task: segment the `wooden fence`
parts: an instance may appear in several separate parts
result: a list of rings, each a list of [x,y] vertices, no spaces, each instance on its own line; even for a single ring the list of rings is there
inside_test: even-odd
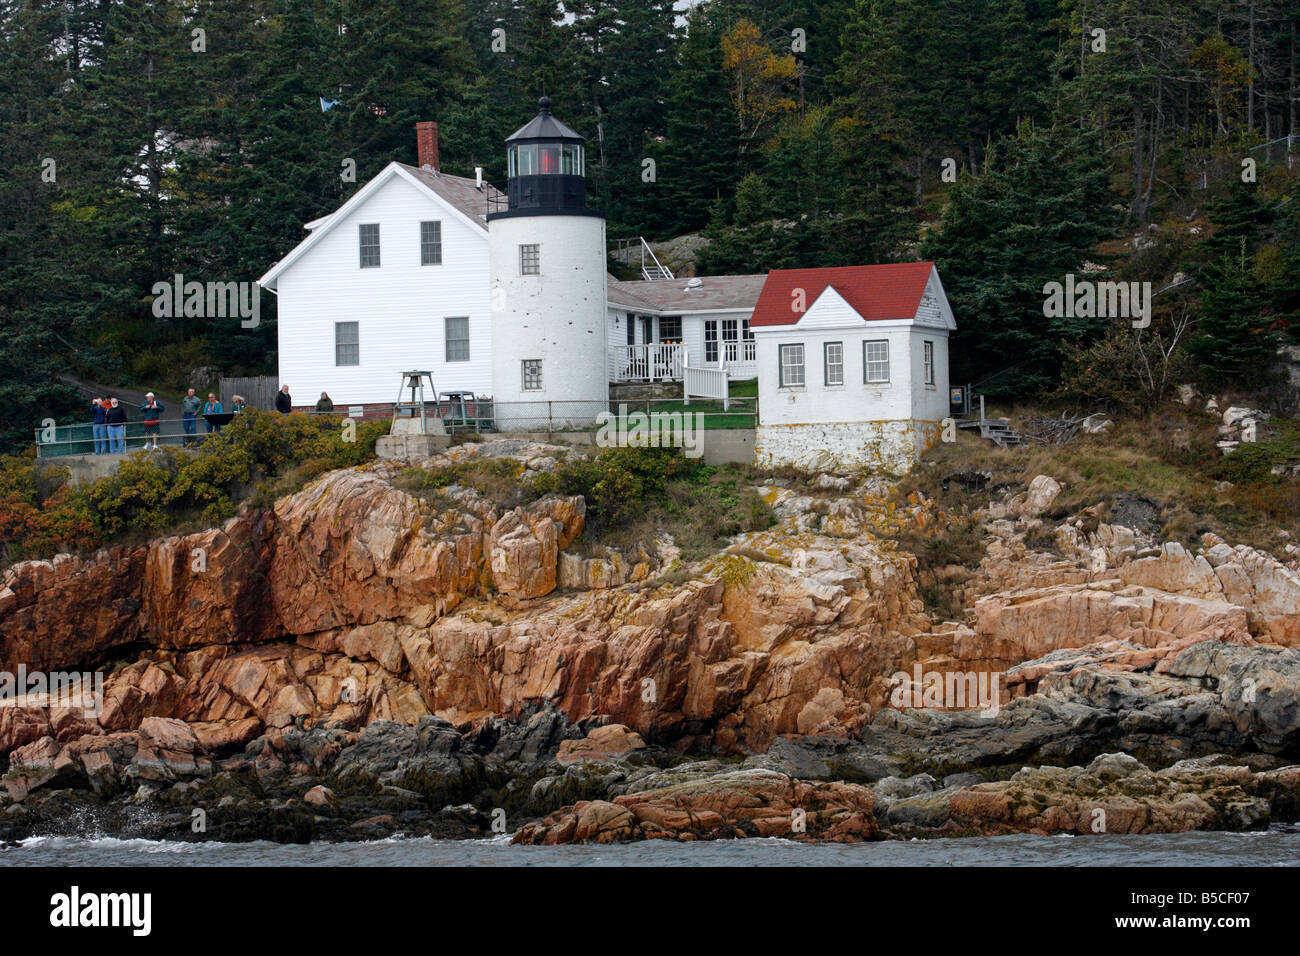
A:
[[[243,397],[247,405],[265,410],[274,410],[275,396],[279,388],[278,378],[274,376],[246,377],[228,377],[222,376],[219,380],[219,388],[218,395],[226,410],[230,410],[234,395],[239,395]]]
[[[729,378],[726,369],[694,368],[687,366],[684,370],[684,380],[683,392],[685,403],[689,405],[690,397],[701,397],[721,400],[725,411],[729,406]]]

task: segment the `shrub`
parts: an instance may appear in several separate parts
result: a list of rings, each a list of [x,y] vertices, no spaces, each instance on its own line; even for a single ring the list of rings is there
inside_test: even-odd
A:
[[[66,486],[67,471],[28,459],[5,459],[0,465],[0,540],[6,560],[64,550],[78,551],[107,544],[133,531],[158,534],[195,520],[212,525],[234,514],[236,502],[250,491],[262,498],[277,490],[285,494],[327,470],[357,465],[373,457],[376,439],[387,431],[387,422],[356,425],[354,441],[343,441],[342,419],[330,416],[284,416],[248,409],[194,452],[170,448],[126,457],[113,475],[76,490]]]

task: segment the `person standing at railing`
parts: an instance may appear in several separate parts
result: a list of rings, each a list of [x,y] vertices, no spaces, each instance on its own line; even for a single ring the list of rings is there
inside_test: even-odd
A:
[[[288,385],[283,385],[280,391],[275,398],[275,409],[282,414],[289,414],[292,410],[292,398],[291,398]]]
[[[141,414],[144,420],[144,431],[145,439],[143,448],[157,450],[161,416],[164,410],[163,404],[157,401],[153,392],[148,392],[145,397],[145,401],[141,408]]]
[[[215,394],[210,392],[202,410],[203,415],[218,414],[222,413],[224,410],[221,402],[217,400]],[[205,418],[205,428],[207,433],[212,433],[214,430],[212,423]]]
[[[315,409],[317,413],[332,413],[334,409],[333,403],[326,392],[322,392],[320,398],[316,404]]]
[[[92,400],[93,419],[92,430],[95,455],[108,454],[107,409],[107,402],[98,397]]]
[[[197,396],[194,388],[190,388],[182,402],[182,420],[185,437],[182,442],[186,448],[197,442],[195,437],[197,429],[197,417],[202,408],[202,402]]]
[[[127,416],[126,410],[119,403],[118,398],[114,397],[110,399],[110,405],[106,413],[106,421],[107,431],[111,453],[120,454],[125,452],[125,436]]]

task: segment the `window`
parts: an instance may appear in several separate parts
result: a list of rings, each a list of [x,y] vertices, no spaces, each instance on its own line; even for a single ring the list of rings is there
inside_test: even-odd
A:
[[[540,275],[540,246],[536,244],[524,244],[519,246],[520,254],[520,275]]]
[[[829,386],[840,386],[844,384],[843,346],[842,342],[829,342],[824,344],[824,385]]]
[[[359,366],[359,322],[335,322],[335,340],[336,366]]]
[[[805,385],[804,366],[804,347],[801,343],[790,345],[781,345],[779,351],[780,367],[779,386],[784,387],[801,387]]]
[[[864,383],[887,383],[890,379],[889,356],[889,344],[887,340],[864,341]]]
[[[441,221],[426,221],[421,223],[421,265],[438,265],[442,263]]]
[[[359,224],[359,233],[360,268],[378,268],[380,264],[380,224]]]
[[[630,313],[626,316],[627,325],[626,334],[626,344],[630,346],[636,344],[636,320],[634,314]]]
[[[926,385],[931,386],[935,385],[934,353],[933,342],[924,340],[923,345],[924,379]]]
[[[537,359],[522,360],[522,390],[542,390],[542,360]]]
[[[756,342],[752,331],[750,328],[750,319],[743,319],[742,324],[743,361],[749,363],[756,361]]]
[[[445,344],[446,362],[470,361],[469,317],[445,317]]]
[[[583,160],[583,149],[581,145],[573,144],[564,144],[562,148],[561,174],[580,176],[584,175]]]
[[[508,151],[509,168],[508,175],[511,179],[518,176],[529,176],[537,174],[537,148],[535,144],[512,147]]]
[[[715,363],[718,359],[718,325],[717,320],[706,320],[704,324],[705,363]]]
[[[682,342],[682,319],[679,317],[661,317],[659,321],[659,342]]]
[[[539,164],[539,173],[545,175],[555,175],[559,173],[560,146],[547,144],[538,146]]]

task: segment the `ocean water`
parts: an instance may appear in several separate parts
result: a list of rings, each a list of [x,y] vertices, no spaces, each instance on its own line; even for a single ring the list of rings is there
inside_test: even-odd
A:
[[[506,837],[485,840],[455,841],[400,837],[360,843],[319,843],[287,846],[269,843],[191,843],[112,838],[36,837],[0,851],[0,867],[51,866],[504,866],[1087,866],[1300,866],[1300,828],[1278,828],[1262,832],[1240,833],[1197,832],[1171,835],[1013,836],[881,842],[849,845],[800,843],[779,839],[750,839],[679,844],[657,841],[611,846],[512,847]]]

